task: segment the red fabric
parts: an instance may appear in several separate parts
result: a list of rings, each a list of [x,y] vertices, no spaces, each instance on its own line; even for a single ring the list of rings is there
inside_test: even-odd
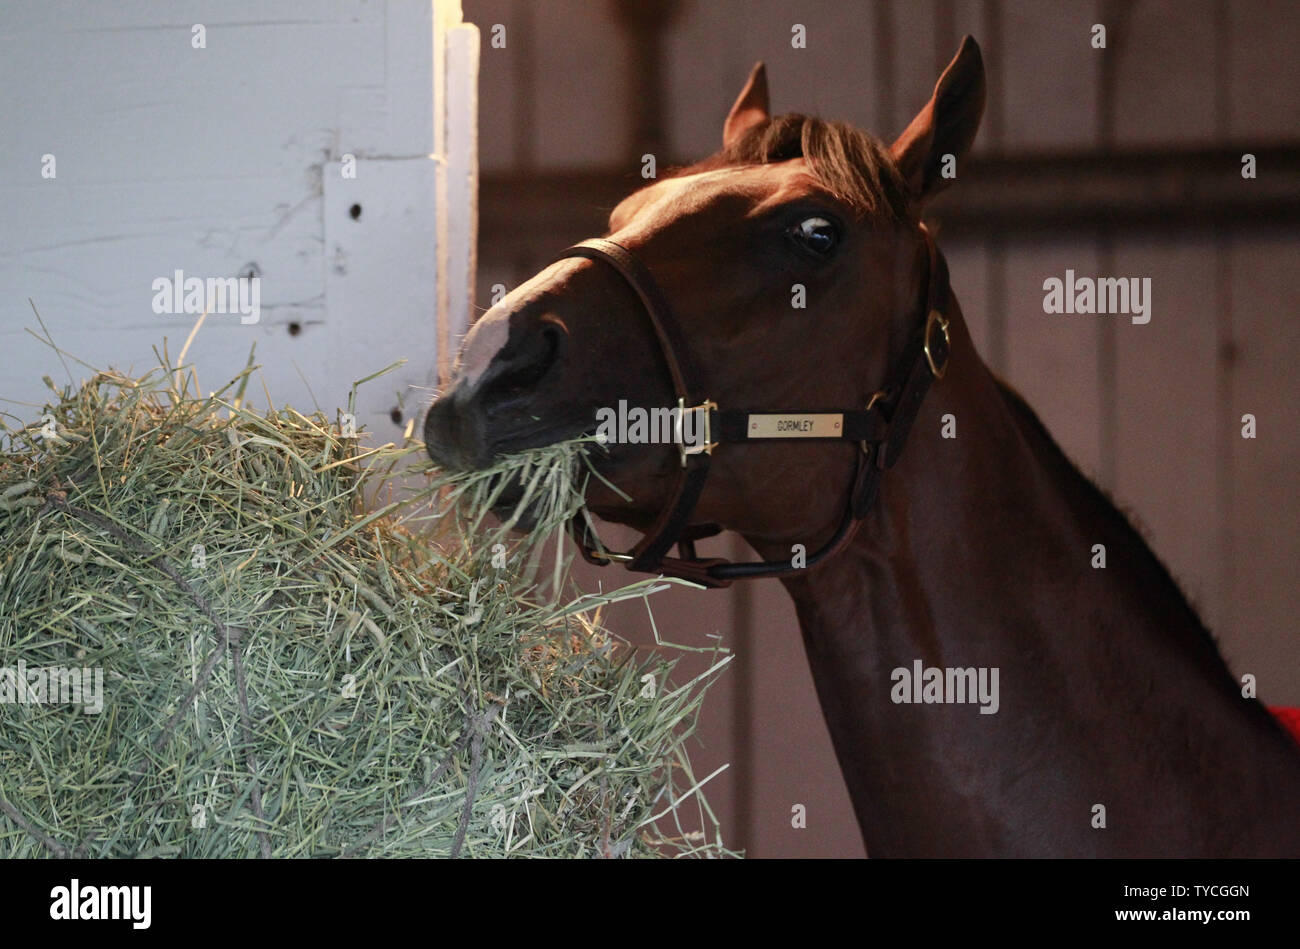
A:
[[[1273,707],[1269,709],[1273,714],[1300,744],[1300,708]]]

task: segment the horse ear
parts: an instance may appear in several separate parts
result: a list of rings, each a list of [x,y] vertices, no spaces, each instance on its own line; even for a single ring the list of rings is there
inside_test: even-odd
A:
[[[983,112],[986,94],[985,74],[980,50],[974,39],[967,35],[959,50],[938,81],[931,99],[890,148],[891,155],[910,186],[914,196],[924,202],[950,183],[974,140]]]
[[[750,73],[747,83],[732,107],[724,123],[723,138],[724,147],[728,147],[751,128],[769,120],[769,101],[764,62],[758,61]]]

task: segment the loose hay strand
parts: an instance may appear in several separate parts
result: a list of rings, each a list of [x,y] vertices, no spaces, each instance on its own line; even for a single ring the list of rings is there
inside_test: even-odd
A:
[[[646,596],[653,587],[636,583],[626,592],[557,604],[563,574],[551,573],[549,599],[534,580],[545,538],[560,540],[580,501],[585,444],[572,442],[505,459],[489,470],[451,479],[427,468],[418,441],[365,449],[324,417],[287,409],[256,412],[243,401],[253,363],[208,397],[163,352],[160,367],[138,379],[100,370],[81,386],[62,389],[35,424],[0,430],[0,670],[84,668],[103,675],[102,712],[39,701],[30,680],[0,671],[0,856],[729,856],[701,790],[712,776],[696,780],[687,752],[704,692],[730,659],[716,646],[710,668],[678,686],[668,681],[682,650],[666,645],[641,655],[598,625],[597,608],[614,599]],[[519,499],[499,526],[485,518],[513,482]],[[537,528],[524,538],[511,536],[509,526],[526,519]],[[642,696],[641,678],[650,672],[657,683],[653,697]]]

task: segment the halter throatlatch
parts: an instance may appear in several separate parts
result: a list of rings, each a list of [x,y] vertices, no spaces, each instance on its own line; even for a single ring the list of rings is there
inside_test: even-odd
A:
[[[578,257],[603,262],[619,273],[637,295],[651,323],[667,365],[678,406],[674,434],[681,464],[668,501],[641,540],[628,553],[608,553],[580,514],[571,522],[571,532],[585,560],[600,565],[621,561],[632,571],[657,573],[713,587],[725,587],[734,579],[793,575],[805,571],[845,548],[874,502],[882,474],[896,463],[931,382],[944,376],[950,353],[949,323],[946,317],[949,287],[947,267],[929,231],[921,226],[929,267],[924,322],[910,340],[884,387],[875,392],[864,409],[814,411],[745,410],[722,407],[704,395],[689,349],[664,295],[643,263],[619,243],[601,238],[588,240],[564,250],[557,259]],[[694,541],[721,532],[720,525],[687,525],[706,483],[712,453],[720,444],[792,439],[849,440],[860,444],[849,502],[835,534],[799,568],[790,561],[733,562],[696,556]],[[684,428],[687,415],[699,414],[694,430],[704,436],[687,445]],[[682,556],[667,556],[676,543]]]

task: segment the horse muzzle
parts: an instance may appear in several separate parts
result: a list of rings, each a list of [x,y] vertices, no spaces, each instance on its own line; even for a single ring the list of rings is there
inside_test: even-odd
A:
[[[481,469],[491,465],[494,457],[488,435],[488,420],[472,388],[458,382],[454,387],[435,401],[427,413],[423,426],[426,449],[431,459],[439,466],[450,471],[465,471]]]
[[[434,462],[454,472],[487,468],[500,456],[543,446],[584,434],[592,425],[593,412],[577,412],[554,392],[562,381],[564,333],[552,323],[538,320],[525,330],[513,329],[508,343],[499,350],[477,376],[462,373],[430,409],[423,424],[427,451]]]

